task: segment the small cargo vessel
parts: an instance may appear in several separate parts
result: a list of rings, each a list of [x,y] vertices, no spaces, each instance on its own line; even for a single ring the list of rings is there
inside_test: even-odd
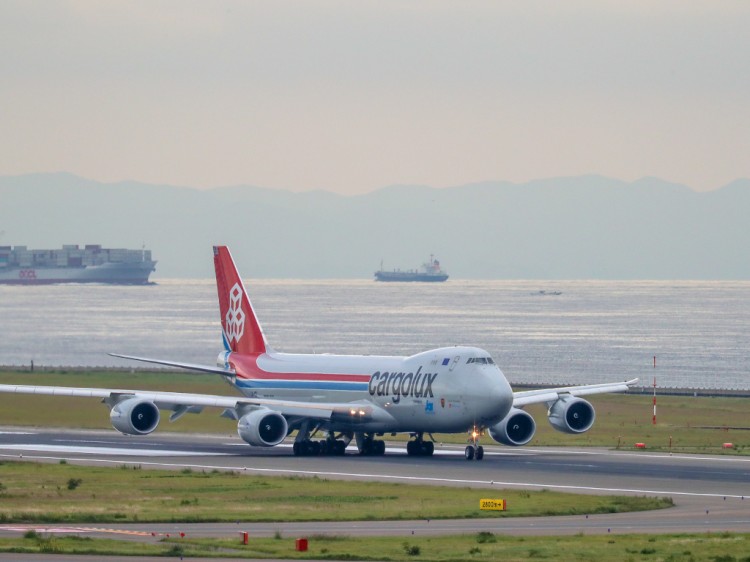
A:
[[[384,270],[381,261],[381,268],[374,273],[376,281],[393,282],[444,282],[450,277],[445,271],[441,269],[440,262],[430,254],[430,260],[422,265],[420,269],[403,271],[398,269],[388,271]]]

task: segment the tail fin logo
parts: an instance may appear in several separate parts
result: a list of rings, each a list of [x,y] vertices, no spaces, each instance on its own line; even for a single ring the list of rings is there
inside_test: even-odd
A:
[[[227,340],[231,343],[233,341],[238,342],[243,337],[245,321],[245,314],[241,308],[243,292],[239,283],[235,283],[229,292],[229,307],[226,314],[225,321],[225,327]]]

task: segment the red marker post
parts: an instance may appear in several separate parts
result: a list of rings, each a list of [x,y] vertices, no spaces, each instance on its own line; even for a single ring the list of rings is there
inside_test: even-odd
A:
[[[653,384],[653,410],[652,425],[656,425],[656,378],[654,375]],[[654,370],[656,367],[656,356],[653,356],[653,360]]]

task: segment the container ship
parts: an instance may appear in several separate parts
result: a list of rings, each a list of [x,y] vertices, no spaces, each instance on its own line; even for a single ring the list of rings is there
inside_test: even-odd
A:
[[[25,246],[0,246],[0,284],[19,284],[23,285],[69,283],[149,284],[149,275],[155,270],[156,261],[151,260],[151,250],[110,249],[97,245],[85,245],[82,249],[77,245],[65,245],[60,249],[51,250],[37,249],[29,249]]]
[[[442,270],[439,261],[431,255],[429,261],[423,264],[421,268],[416,270],[405,270],[407,271],[396,270],[388,271],[384,270],[381,261],[381,268],[374,273],[376,281],[395,282],[444,282],[450,277],[446,272]]]

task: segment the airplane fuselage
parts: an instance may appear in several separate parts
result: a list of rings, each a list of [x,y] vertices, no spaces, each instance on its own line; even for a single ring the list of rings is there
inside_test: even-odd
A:
[[[227,353],[219,359],[236,373],[231,382],[247,397],[282,400],[304,400],[317,403],[345,402],[372,406],[387,415],[378,416],[358,426],[360,431],[373,432],[456,432],[491,425],[504,418],[512,406],[513,393],[504,375],[486,351],[473,347],[458,346],[435,349],[407,357],[288,354],[273,352],[250,355]]]

